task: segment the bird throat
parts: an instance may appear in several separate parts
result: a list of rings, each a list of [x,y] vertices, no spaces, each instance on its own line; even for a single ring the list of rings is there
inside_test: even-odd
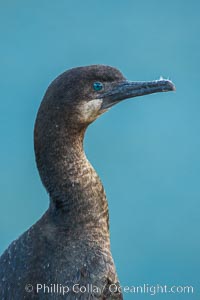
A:
[[[47,126],[48,131],[41,130],[39,116],[36,121],[34,136],[35,152],[37,164],[41,179],[50,196],[50,205],[49,210],[54,217],[69,229],[70,227],[74,231],[79,230],[96,234],[101,232],[102,237],[109,238],[108,206],[106,197],[103,186],[96,172],[86,157],[83,147],[83,141],[86,128],[78,129],[67,126],[63,124],[53,124]]]

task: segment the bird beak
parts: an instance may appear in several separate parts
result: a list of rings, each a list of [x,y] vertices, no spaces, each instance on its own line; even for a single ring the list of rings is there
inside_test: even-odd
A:
[[[103,100],[101,108],[102,110],[107,109],[121,101],[125,99],[141,96],[154,93],[162,92],[175,91],[175,85],[169,80],[161,79],[159,80],[152,81],[146,82],[139,82],[126,81],[120,82],[113,84],[112,89],[108,91],[101,95],[102,100]]]

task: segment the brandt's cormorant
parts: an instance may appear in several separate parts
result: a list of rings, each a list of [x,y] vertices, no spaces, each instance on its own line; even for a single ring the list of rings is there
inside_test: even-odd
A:
[[[175,87],[171,81],[162,79],[148,82],[135,82],[127,81],[120,71],[112,67],[101,65],[94,65],[90,66],[74,68],[65,72],[56,78],[47,89],[37,115],[34,132],[34,140],[36,160],[41,179],[50,197],[50,203],[49,208],[39,221],[10,245],[0,258],[0,300],[45,299],[122,299],[119,283],[110,249],[108,206],[103,186],[96,172],[87,159],[83,149],[83,141],[85,132],[89,124],[114,105],[125,99],[158,92],[174,91]]]

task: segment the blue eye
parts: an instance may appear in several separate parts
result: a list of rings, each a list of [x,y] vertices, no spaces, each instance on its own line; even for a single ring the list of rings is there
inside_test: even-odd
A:
[[[93,88],[95,91],[99,91],[102,90],[103,86],[104,85],[100,82],[94,82],[93,84]]]

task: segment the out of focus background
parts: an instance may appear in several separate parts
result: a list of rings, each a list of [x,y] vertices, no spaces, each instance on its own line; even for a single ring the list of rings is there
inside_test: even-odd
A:
[[[119,68],[129,80],[150,80],[157,79],[161,76],[172,79],[178,90],[174,93],[155,94],[125,101],[116,106],[89,127],[85,141],[85,148],[88,157],[98,172],[104,184],[109,202],[112,251],[122,286],[143,285],[193,286],[194,293],[156,294],[156,299],[200,299],[200,136],[200,90],[200,1],[162,0],[145,1],[114,1],[70,0],[50,1],[44,0],[26,1],[2,0],[0,14],[1,45],[0,50],[1,67],[0,74],[0,141],[0,178],[0,253],[4,251],[11,242],[38,220],[48,207],[49,198],[40,181],[34,160],[33,141],[34,120],[43,95],[50,82],[58,75],[67,69],[77,66],[96,64],[107,64]],[[124,293],[125,299],[152,299],[151,293]]]

